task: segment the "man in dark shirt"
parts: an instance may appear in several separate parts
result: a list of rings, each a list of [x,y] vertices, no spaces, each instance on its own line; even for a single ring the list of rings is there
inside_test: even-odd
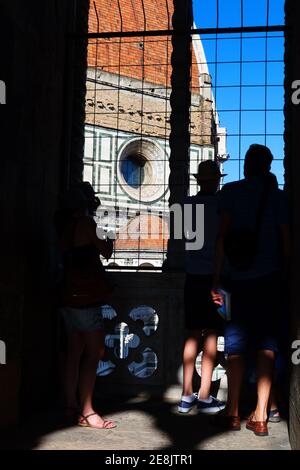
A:
[[[257,240],[255,255],[252,264],[246,269],[239,268],[229,263],[231,278],[232,319],[225,327],[225,353],[228,357],[228,401],[223,416],[220,415],[217,421],[227,429],[240,430],[239,405],[239,397],[244,368],[244,355],[253,352],[257,352],[257,407],[248,419],[247,428],[259,436],[268,435],[267,420],[267,411],[272,381],[275,357],[278,350],[278,336],[281,292],[282,288],[281,281],[282,268],[287,268],[290,252],[288,217],[288,212],[285,195],[274,182],[274,177],[270,172],[273,156],[267,147],[257,144],[250,146],[245,158],[244,173],[246,179],[225,185],[220,196],[220,224],[216,247],[213,299],[217,305],[223,303],[218,291],[220,275],[225,257],[225,241],[229,233],[240,230],[256,232]],[[258,213],[263,206],[259,228],[257,228]],[[243,250],[249,250],[250,246],[245,245]]]

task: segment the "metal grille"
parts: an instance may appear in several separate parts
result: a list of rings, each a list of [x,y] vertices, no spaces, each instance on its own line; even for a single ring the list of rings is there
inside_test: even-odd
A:
[[[90,16],[86,110],[85,179],[92,183],[102,202],[98,217],[99,225],[116,233],[116,250],[108,265],[115,269],[149,269],[160,270],[165,259],[168,238],[169,160],[171,71],[173,0],[140,0],[133,2],[125,0],[91,2]],[[200,160],[217,159],[229,175],[225,181],[237,180],[243,176],[243,157],[250,143],[263,143],[270,147],[275,157],[273,169],[279,180],[279,184],[283,186],[283,39],[284,35],[283,14],[283,0],[219,0],[215,1],[193,0],[195,26],[192,31],[181,31],[182,35],[191,35],[192,43],[190,130],[190,174],[194,173]],[[189,193],[193,194],[198,190],[191,175]]]
[[[213,93],[217,112],[221,123],[227,129],[227,151],[230,158],[226,164],[227,182],[242,178],[245,152],[251,143],[259,143],[269,146],[274,156],[272,170],[278,178],[279,185],[283,188],[284,182],[283,166],[284,146],[284,116],[283,112],[284,102],[284,0],[264,0],[260,1],[236,0],[221,0],[213,2],[194,0],[195,19],[200,28],[215,28],[214,34],[207,34],[201,38],[206,54],[207,62],[212,75]]]

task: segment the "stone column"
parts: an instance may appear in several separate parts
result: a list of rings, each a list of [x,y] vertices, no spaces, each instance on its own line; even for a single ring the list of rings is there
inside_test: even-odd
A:
[[[70,138],[70,175],[76,180],[80,180],[82,167],[85,78],[85,45],[78,45],[76,50],[83,49],[76,58],[75,64],[67,60],[67,39],[72,31],[70,18],[74,15],[74,0],[45,0],[41,2],[17,0],[0,5],[0,80],[5,80],[7,87],[7,105],[0,105],[0,149],[1,161],[0,184],[0,210],[2,221],[0,236],[0,338],[7,346],[6,364],[0,364],[0,382],[6,386],[0,386],[0,426],[15,424],[18,418],[18,407],[21,402],[23,412],[38,406],[44,407],[55,398],[60,367],[57,352],[59,320],[55,295],[56,291],[57,267],[56,239],[53,218],[63,186],[66,163],[65,157],[67,146],[63,144]],[[87,28],[88,0],[77,0],[77,18],[83,28]],[[69,88],[71,75],[75,73],[71,99],[76,95],[72,109],[73,114],[69,120],[70,107],[66,103],[66,93]],[[67,123],[71,123],[71,133],[67,136]]]
[[[295,80],[300,80],[300,3],[293,0],[286,0],[285,10],[287,30],[285,44],[285,152],[286,186],[290,196],[292,211],[292,227],[293,243],[291,297],[291,343],[295,340],[300,340],[300,322],[298,294],[300,282],[300,246],[299,242],[300,236],[300,192],[299,179],[300,169],[299,146],[300,108],[300,104],[294,104],[292,98],[293,93],[292,84]],[[292,365],[290,388],[290,435],[292,448],[300,451],[300,365]]]
[[[68,114],[71,120],[71,133],[69,153],[69,166],[66,167],[69,172],[66,176],[69,184],[82,182],[83,174],[84,141],[85,119],[85,105],[86,89],[87,67],[87,56],[88,40],[82,37],[77,38],[69,44],[69,61],[70,65],[69,74],[70,83],[67,83],[67,89],[70,93],[71,102]],[[79,35],[83,35],[88,34],[89,0],[76,0],[76,10],[74,16],[74,20],[73,31]]]
[[[171,78],[172,90],[170,98],[171,110],[171,119],[170,147],[171,151],[169,163],[170,167],[169,186],[170,190],[169,207],[177,203],[181,204],[184,198],[187,194],[189,183],[189,148],[190,144],[189,123],[190,118],[189,113],[191,101],[190,83],[191,81],[191,63],[192,59],[191,44],[191,36],[186,34],[192,27],[193,23],[192,4],[192,0],[174,0],[174,12],[172,22],[175,34],[172,38],[173,51],[171,60],[172,66],[172,74]],[[167,259],[164,266],[165,270],[178,271],[182,271],[184,264],[184,240],[174,240],[174,229],[171,218],[170,231],[170,239],[168,245]]]

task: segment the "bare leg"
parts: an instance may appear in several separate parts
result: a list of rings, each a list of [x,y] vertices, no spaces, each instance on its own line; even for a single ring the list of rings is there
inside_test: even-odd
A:
[[[70,415],[73,408],[78,408],[77,397],[77,389],[79,370],[80,360],[83,350],[84,345],[83,338],[81,332],[75,331],[70,331],[68,334],[68,342],[66,362],[64,378],[64,396],[65,404],[66,408],[70,408]]]
[[[199,392],[199,399],[209,399],[210,394],[212,375],[216,359],[217,353],[217,337],[216,333],[208,332],[205,337],[204,341],[201,368],[201,386]]]
[[[191,395],[193,392],[192,384],[193,376],[195,368],[195,361],[198,353],[199,343],[201,336],[201,331],[196,330],[192,330],[188,332],[188,336],[185,343],[183,355],[183,388],[182,395]]]
[[[271,389],[273,377],[275,357],[275,353],[270,350],[262,350],[258,352],[257,365],[257,391],[258,397],[257,404],[255,412],[255,421],[265,421],[267,418],[267,409],[270,396]]]
[[[104,351],[104,333],[102,329],[87,333],[83,333],[85,345],[84,354],[81,362],[79,384],[79,391],[81,410],[83,416],[86,416],[95,413],[92,403],[93,394],[96,378],[96,371],[99,360],[103,357]],[[98,414],[96,414],[88,418],[88,422],[93,426],[98,427],[103,427],[104,421]],[[104,427],[110,427],[109,425]]]
[[[230,355],[228,358],[227,370],[228,384],[228,397],[227,404],[225,409],[225,413],[229,416],[239,416],[239,401],[241,385],[243,377],[244,371],[244,360],[243,356],[239,355]]]

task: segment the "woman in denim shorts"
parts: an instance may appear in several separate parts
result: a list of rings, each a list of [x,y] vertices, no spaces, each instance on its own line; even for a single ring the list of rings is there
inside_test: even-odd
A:
[[[74,306],[73,302],[68,302],[66,292],[68,273],[75,269],[89,278],[93,278],[93,273],[100,269],[104,270],[100,258],[100,254],[107,259],[111,257],[113,250],[113,242],[108,239],[99,239],[96,233],[96,224],[92,216],[100,202],[90,185],[85,182],[68,191],[63,200],[63,209],[56,214],[56,221],[64,273],[63,304],[61,311],[66,329],[68,341],[66,364],[64,376],[64,389],[65,411],[66,417],[78,419],[79,426],[107,429],[115,427],[113,422],[102,418],[93,408],[92,399],[95,383],[97,366],[104,353],[104,335],[100,301],[90,303],[87,295],[87,302]]]

